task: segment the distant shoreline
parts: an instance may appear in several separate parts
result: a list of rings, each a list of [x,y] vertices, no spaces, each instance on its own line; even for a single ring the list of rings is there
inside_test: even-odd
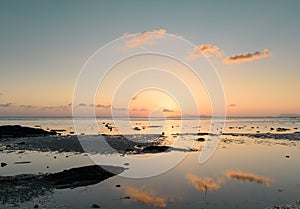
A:
[[[146,119],[150,118],[157,119],[170,119],[168,120],[177,119],[182,119],[186,120],[193,119],[205,119],[214,118],[219,119],[217,118],[236,119],[244,119],[251,118],[255,119],[256,117],[257,119],[264,118],[272,118],[277,119],[275,118],[286,119],[300,119],[300,116],[233,116],[227,117],[213,116],[215,117],[207,116],[198,116],[184,117],[186,116],[180,117],[136,117],[134,116],[129,118],[127,117],[106,117],[98,116],[95,118],[100,119]],[[0,116],[0,120],[3,119],[74,119],[72,118],[79,119],[91,119],[95,117],[85,117],[61,116]]]

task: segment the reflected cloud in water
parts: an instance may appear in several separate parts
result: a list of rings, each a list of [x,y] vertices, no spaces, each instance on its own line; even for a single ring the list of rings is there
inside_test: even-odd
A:
[[[140,189],[133,187],[126,187],[125,190],[125,194],[129,196],[130,196],[131,199],[136,202],[139,202],[145,205],[149,205],[151,204],[156,207],[166,207],[167,205],[167,198],[164,197],[160,197],[154,190],[148,190]]]
[[[272,179],[268,177],[256,175],[256,174],[239,171],[229,170],[227,171],[226,172],[226,176],[230,179],[240,180],[246,182],[256,182],[260,184],[266,183],[266,186],[270,186],[272,182]]]
[[[188,174],[185,176],[188,181],[192,186],[198,190],[205,191],[203,192],[207,193],[207,191],[211,191],[220,189],[221,185],[225,183],[225,182],[224,178],[217,178],[215,181],[214,179],[210,177],[206,177],[202,178],[197,176],[193,174]]]

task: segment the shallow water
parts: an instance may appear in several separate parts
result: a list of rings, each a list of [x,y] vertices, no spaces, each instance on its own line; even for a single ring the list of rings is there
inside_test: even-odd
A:
[[[168,208],[263,208],[277,204],[285,204],[299,201],[300,193],[300,141],[295,140],[268,138],[263,136],[259,138],[243,134],[267,133],[284,134],[297,132],[300,127],[300,119],[258,118],[244,118],[240,119],[230,119],[226,121],[224,133],[234,133],[238,135],[221,135],[222,139],[212,157],[203,164],[198,164],[200,152],[184,152],[184,159],[179,161],[172,169],[158,175],[147,178],[126,178],[121,175],[115,176],[95,185],[70,189],[61,189],[49,191],[27,201],[16,198],[16,208],[33,208],[36,204],[43,208],[90,208],[91,204],[97,204],[103,208],[151,208],[155,207]],[[207,119],[199,120],[188,120],[184,121],[176,120],[163,121],[159,120],[151,121],[139,119],[131,122],[131,126],[123,119],[116,122],[106,119],[98,119],[99,128],[96,132],[115,133],[137,134],[144,133],[159,134],[164,131],[169,144],[174,143],[173,134],[183,134],[178,136],[188,143],[179,145],[183,147],[190,147],[192,141],[192,145],[203,147],[206,142],[194,143],[198,132],[209,132],[211,122]],[[25,173],[56,172],[68,168],[91,164],[92,162],[84,153],[44,152],[27,151],[20,153],[16,151],[9,153],[2,151],[0,155],[1,162],[5,161],[8,165],[0,169],[1,176]],[[1,119],[0,124],[40,125],[44,128],[73,130],[71,119],[23,119],[19,120]],[[148,158],[166,155],[162,153],[158,154],[126,156],[130,158]],[[152,169],[156,162],[148,161],[140,166],[140,170]],[[119,156],[120,162],[113,162],[129,169],[135,164],[124,165],[123,158]],[[105,123],[117,124],[118,129],[109,130],[105,127]],[[89,124],[83,122],[87,134],[95,132]],[[138,132],[132,129],[136,126],[142,127],[150,125],[156,127],[142,129]],[[291,129],[282,133],[275,131],[280,127]],[[15,205],[0,203],[1,208],[10,208]],[[165,164],[172,160],[166,157],[158,163]],[[14,164],[18,161],[30,161],[30,164]],[[209,136],[203,136],[206,140]],[[176,153],[176,150],[170,152]],[[271,127],[275,129],[271,131]]]

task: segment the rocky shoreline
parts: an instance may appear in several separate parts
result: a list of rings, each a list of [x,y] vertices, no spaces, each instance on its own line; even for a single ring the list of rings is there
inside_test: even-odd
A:
[[[79,137],[75,135],[62,136],[53,131],[47,131],[37,128],[24,127],[17,125],[13,126],[0,126],[0,151],[4,152],[19,151],[24,151],[57,152],[70,152],[98,154],[114,154],[112,153],[129,154],[157,153],[167,151],[172,147],[163,145],[164,137],[160,135],[141,135],[139,140],[136,136],[124,135],[84,135]],[[107,150],[103,149],[103,142],[104,140],[112,149]],[[149,138],[152,140],[144,140]]]
[[[57,135],[57,132],[54,130],[47,131],[40,128],[36,128],[26,127],[18,125],[3,125],[5,126],[0,126],[0,138],[22,137],[33,137],[42,136]]]

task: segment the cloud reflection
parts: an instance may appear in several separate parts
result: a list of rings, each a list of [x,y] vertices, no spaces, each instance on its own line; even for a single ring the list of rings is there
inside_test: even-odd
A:
[[[221,185],[225,183],[225,182],[224,178],[219,178],[215,180],[213,178],[209,177],[201,178],[195,175],[191,174],[187,174],[186,177],[186,178],[192,186],[194,186],[197,190],[201,190],[207,193],[207,191],[211,191],[220,189]]]
[[[132,187],[127,187],[125,190],[126,195],[130,196],[131,197],[133,201],[139,202],[145,205],[149,205],[151,204],[156,207],[166,207],[167,204],[166,203],[167,199],[159,196],[157,194],[154,190],[147,190],[147,191],[140,189]]]
[[[226,172],[226,176],[230,179],[234,179],[239,180],[246,182],[256,182],[260,184],[264,183],[267,185],[265,186],[270,186],[272,182],[271,178],[263,176],[260,176],[252,173],[248,173],[240,171],[236,171],[230,170]]]

